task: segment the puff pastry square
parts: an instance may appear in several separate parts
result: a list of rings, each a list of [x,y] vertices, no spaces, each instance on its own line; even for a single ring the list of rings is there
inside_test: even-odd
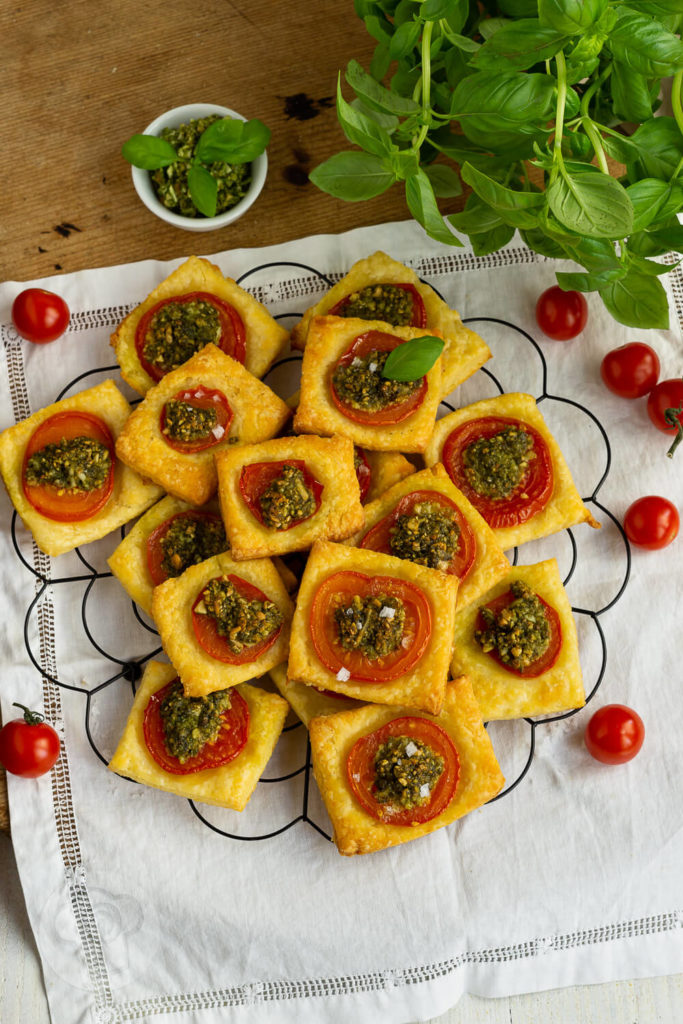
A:
[[[438,713],[441,708],[451,655],[458,582],[455,577],[384,554],[321,541],[313,545],[300,586],[292,628],[287,676],[288,680],[339,693],[358,700],[392,705],[399,704]],[[310,623],[312,603],[319,586],[338,571],[354,571],[370,577],[387,576],[408,581],[420,589],[429,602],[431,617],[431,632],[425,650],[413,668],[396,679],[382,682],[359,682],[352,679],[342,681],[319,660],[312,641]]]
[[[441,393],[441,355],[427,375],[427,392],[424,399],[414,412],[399,422],[386,425],[375,425],[356,422],[342,413],[335,405],[330,394],[330,377],[337,362],[350,347],[356,337],[368,330],[387,331],[386,323],[328,316],[315,318],[311,321],[303,361],[299,404],[294,419],[294,431],[327,435],[339,434],[350,438],[358,445],[371,450],[413,452],[423,452],[433,430]],[[425,336],[425,329],[410,327],[392,327],[390,333],[406,340]]]
[[[336,693],[319,691],[312,687],[287,680],[287,665],[284,663],[270,670],[268,674],[280,693],[287,701],[297,716],[307,728],[312,718],[326,715],[335,714],[361,706],[360,702]]]
[[[601,527],[583,503],[575,486],[568,466],[557,442],[548,428],[532,396],[524,393],[507,393],[502,395],[468,405],[438,420],[431,438],[424,452],[424,460],[429,467],[442,460],[442,454],[445,442],[453,430],[466,422],[489,416],[498,416],[515,419],[528,424],[540,434],[547,446],[552,462],[554,481],[553,491],[545,507],[521,524],[493,529],[494,533],[503,550],[508,550],[524,542],[546,536],[585,521],[594,528]]]
[[[158,483],[169,493],[193,505],[203,505],[216,492],[217,482],[214,455],[230,445],[232,439],[239,445],[249,444],[269,438],[277,433],[290,416],[290,409],[273,391],[214,345],[208,345],[180,367],[169,373],[156,385],[148,390],[143,400],[129,418],[117,442],[117,454],[125,463]],[[193,453],[180,452],[168,445],[160,428],[160,418],[165,403],[181,391],[201,386],[224,393],[234,415],[227,435],[212,447]]]
[[[344,855],[364,854],[395,846],[432,832],[453,822],[492,799],[502,788],[504,780],[469,681],[464,677],[448,683],[442,712],[439,716],[419,715],[436,723],[448,733],[458,753],[460,771],[454,796],[445,809],[430,821],[411,826],[387,824],[372,817],[358,802],[348,782],[346,765],[349,752],[357,740],[396,718],[417,714],[412,709],[369,705],[335,715],[315,718],[310,723],[310,738],[314,773],[334,829],[334,840],[340,853]]]
[[[511,568],[508,576],[477,601],[456,615],[454,654],[451,667],[454,675],[464,673],[469,677],[484,720],[507,719],[561,712],[581,707],[586,703],[579,657],[577,634],[570,603],[562,583],[556,560],[550,559],[539,563]],[[558,658],[548,670],[536,677],[524,677],[502,667],[488,654],[484,653],[474,637],[479,608],[508,590],[514,580],[522,580],[559,614],[562,642]]]
[[[364,523],[364,516],[355,468],[353,443],[345,437],[322,438],[311,436],[279,438],[235,449],[225,449],[216,455],[219,500],[233,558],[237,560],[277,555],[309,548],[316,539],[342,540]],[[262,462],[285,462],[289,460],[304,461],[307,470],[322,486],[319,509],[307,519],[285,530],[270,528],[259,521],[245,501],[240,488],[240,480],[243,467]]]
[[[346,296],[373,284],[409,283],[413,285],[419,293],[425,306],[427,331],[441,333],[446,343],[442,359],[442,397],[448,394],[475,372],[491,357],[491,352],[481,337],[464,325],[457,311],[450,309],[447,305],[430,286],[422,282],[414,271],[380,251],[368,257],[357,261],[343,278],[320,300],[306,311],[301,321],[294,326],[291,333],[292,348],[305,348],[312,317],[324,315]]]
[[[363,451],[371,470],[371,477],[369,490],[363,503],[365,505],[375,500],[391,487],[416,471],[415,465],[399,452]]]
[[[108,767],[112,772],[146,785],[200,802],[242,811],[246,806],[271,756],[284,724],[288,711],[288,704],[277,695],[246,684],[235,688],[249,706],[249,731],[246,745],[233,761],[223,766],[185,775],[178,775],[167,772],[152,757],[145,742],[143,730],[144,711],[151,696],[174,679],[178,673],[172,665],[151,660],[146,668],[120,741]]]
[[[97,416],[106,424],[115,440],[120,434],[130,415],[130,406],[112,380],[106,380],[101,384],[54,403],[36,412],[26,419],[2,432],[0,436],[0,470],[10,498],[25,525],[31,532],[39,548],[48,555],[55,556],[72,550],[78,546],[101,538],[141,513],[161,496],[162,488],[141,476],[122,461],[116,460],[113,493],[102,509],[90,518],[74,522],[59,522],[42,515],[26,499],[22,484],[22,472],[25,449],[32,435],[39,425],[54,415],[66,411],[77,410]]]
[[[142,316],[160,301],[192,292],[205,292],[214,295],[232,305],[242,319],[245,329],[245,367],[253,376],[262,377],[282,350],[288,339],[288,332],[277,323],[262,304],[230,278],[224,277],[219,268],[204,258],[191,256],[158,285],[121,323],[111,337],[123,379],[143,396],[155,383],[140,363],[135,346],[136,329]]]
[[[476,554],[470,570],[465,578],[460,580],[458,595],[458,611],[493,586],[496,581],[508,573],[510,565],[491,529],[464,495],[452,482],[441,464],[437,464],[430,469],[422,470],[396,484],[375,501],[365,506],[366,519],[364,528],[344,542],[353,546],[361,546],[363,539],[372,527],[391,513],[402,498],[416,491],[435,491],[446,496],[459,508],[471,529],[476,543]]]
[[[282,579],[270,560],[261,558],[237,564],[226,554],[220,554],[189,568],[179,577],[167,580],[154,589],[152,600],[152,615],[157,626],[164,650],[175,667],[187,696],[200,696],[258,677],[287,658],[293,606]],[[192,605],[209,580],[225,575],[234,575],[255,586],[277,605],[283,616],[283,623],[275,643],[254,660],[238,665],[228,664],[214,658],[203,649],[196,638],[192,622]]]

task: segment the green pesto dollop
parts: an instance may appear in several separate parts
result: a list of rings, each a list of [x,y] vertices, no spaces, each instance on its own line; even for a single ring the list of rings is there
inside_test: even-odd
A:
[[[173,399],[167,402],[165,406],[165,420],[163,432],[174,441],[187,443],[207,439],[217,423],[217,411],[213,408],[198,408],[189,403]]]
[[[194,218],[203,216],[198,210],[190,196],[188,184],[188,172],[200,136],[214,122],[222,118],[215,114],[199,119],[194,119],[175,128],[169,127],[163,129],[160,136],[173,146],[179,158],[177,162],[150,172],[151,182],[157,196],[168,209],[180,215]],[[229,163],[218,161],[205,165],[217,183],[217,196],[216,215],[222,213],[236,205],[246,194],[251,183],[252,171],[250,163]]]
[[[185,697],[181,683],[177,680],[162,701],[159,708],[164,734],[164,742],[168,753],[177,758],[181,764],[200,753],[206,745],[216,741],[223,723],[222,714],[231,707],[230,689],[214,692],[202,697]]]
[[[173,520],[160,542],[160,546],[163,553],[162,568],[168,577],[178,577],[189,567],[227,550],[228,545],[223,524],[217,520],[180,516]]]
[[[179,367],[209,343],[219,344],[221,336],[221,320],[217,309],[212,303],[200,299],[183,302],[169,302],[162,306],[151,318],[144,339],[142,353],[146,361],[164,373]]]
[[[232,652],[237,655],[241,654],[246,647],[251,647],[270,637],[283,621],[282,611],[271,601],[249,600],[242,596],[232,582],[226,577],[211,579],[202,592],[202,599],[195,609],[197,613],[210,615],[215,621],[217,631],[227,642]]]
[[[374,798],[380,803],[390,803],[406,809],[412,809],[426,802],[444,770],[444,759],[421,740],[402,735],[390,738],[378,749],[374,762],[375,777],[373,791]]]
[[[26,465],[25,478],[28,484],[36,486],[47,485],[54,487],[58,490],[76,493],[90,492],[103,486],[108,479],[112,464],[110,451],[101,441],[85,436],[81,436],[71,439],[63,439],[57,443],[50,443],[30,456]]]
[[[550,628],[542,602],[526,583],[520,580],[512,583],[510,588],[514,596],[514,600],[495,614],[485,606],[480,609],[485,623],[485,629],[475,631],[475,637],[485,654],[495,650],[502,661],[518,671],[522,671],[544,654],[550,644]]]
[[[408,398],[418,389],[421,383],[421,378],[413,381],[397,381],[384,378],[382,372],[390,352],[373,350],[363,356],[357,356],[348,364],[339,366],[333,371],[332,382],[335,390],[341,402],[354,409],[369,412],[375,412]]]
[[[273,480],[259,497],[259,504],[264,524],[274,530],[284,530],[296,522],[310,517],[316,510],[316,503],[312,491],[306,484],[304,474],[300,468],[285,464],[280,475]]]
[[[381,594],[377,596],[362,597],[355,594],[350,604],[341,606],[336,609],[334,615],[337,626],[339,641],[345,651],[359,650],[368,660],[374,660],[392,653],[400,647],[403,634],[405,618],[405,608],[403,602],[398,598]]]
[[[523,479],[531,461],[535,456],[532,437],[524,430],[511,425],[500,432],[488,438],[481,438],[467,447],[463,453],[463,462],[465,475],[471,487],[481,496],[493,499],[505,499],[510,497]]]
[[[422,501],[415,505],[410,513],[400,514],[390,532],[390,542],[391,553],[400,558],[407,559],[422,565],[443,570],[447,568],[458,549],[460,529],[451,510],[436,502]]]
[[[391,284],[375,284],[351,293],[337,315],[347,318],[357,318],[369,320],[380,320],[395,326],[411,325],[413,314],[413,298],[409,290]]]

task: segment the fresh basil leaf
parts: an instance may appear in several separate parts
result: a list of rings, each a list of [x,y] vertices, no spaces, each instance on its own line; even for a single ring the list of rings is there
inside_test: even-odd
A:
[[[608,0],[538,0],[539,19],[541,24],[571,36],[581,34],[592,25],[598,21],[608,6]]]
[[[371,75],[377,82],[381,82],[388,71],[391,63],[391,59],[388,44],[384,43],[378,43],[375,48],[369,66]]]
[[[460,50],[466,53],[476,53],[482,45],[466,36],[458,34],[455,34],[449,38],[449,42]]]
[[[356,151],[341,151],[316,167],[309,175],[309,179],[321,190],[337,198],[354,202],[373,198],[385,192],[397,179],[384,160],[373,155]]]
[[[452,7],[452,0],[426,0],[421,6],[420,15],[422,19],[429,21],[436,21],[442,18],[447,18]]]
[[[630,137],[622,135],[614,131],[608,130],[602,137],[602,142],[606,153],[614,160],[624,164],[632,163],[639,158],[640,151],[637,145],[633,143]]]
[[[177,152],[169,142],[156,136],[144,134],[134,134],[123,145],[121,151],[124,158],[135,167],[147,170],[153,170],[168,166],[178,160]]]
[[[469,17],[469,0],[450,0],[447,13],[445,19],[450,29],[454,33],[461,33],[467,22]]]
[[[392,58],[396,60],[405,57],[413,51],[419,41],[423,25],[418,21],[406,22],[398,27],[393,35],[389,45],[389,51]]]
[[[668,273],[681,263],[681,260],[671,263],[663,264],[644,258],[639,255],[628,252],[629,263],[641,272],[650,276],[662,276]]]
[[[502,13],[508,16],[520,19],[527,18],[532,18],[536,16],[538,12],[538,4],[537,0],[499,0],[498,6]]]
[[[375,13],[364,16],[363,19],[368,33],[379,43],[389,45],[393,34],[393,25],[383,15],[379,16]]]
[[[390,80],[391,89],[396,93],[405,96],[412,96],[416,85],[420,78],[420,69],[417,65],[409,67],[399,62],[399,68]]]
[[[388,160],[397,180],[405,180],[409,177],[417,174],[420,168],[417,154],[409,150],[398,150],[389,156]]]
[[[388,155],[394,147],[388,132],[375,122],[356,110],[346,102],[341,92],[341,84],[338,79],[336,104],[338,119],[343,131],[349,141],[359,146],[367,152],[379,157]]]
[[[449,166],[444,164],[434,164],[423,168],[432,186],[435,196],[442,198],[447,198],[457,196],[462,193],[462,187],[459,176],[455,170]]]
[[[668,219],[679,211],[683,205],[683,189],[677,185],[653,178],[645,178],[628,186],[626,190],[634,209],[634,215],[633,232],[642,230],[655,221]]]
[[[419,12],[421,5],[415,0],[399,0],[393,12],[393,22],[395,26],[403,24],[404,22],[412,20]]]
[[[195,152],[196,160],[206,164],[220,161],[230,163],[247,163],[257,158],[265,149],[270,140],[271,132],[259,119],[253,119],[247,122],[236,119],[225,118],[211,124],[200,136]]]
[[[620,279],[626,275],[627,270],[624,266],[595,273],[563,272],[556,272],[556,278],[559,286],[564,290],[574,290],[582,292],[589,292],[598,291],[607,285]]]
[[[620,239],[627,236],[633,227],[633,210],[625,189],[612,177],[603,173],[594,174],[585,169],[574,173],[562,172],[548,188],[546,193],[550,207],[559,223],[579,234],[592,238]]]
[[[470,235],[490,232],[505,225],[500,213],[474,193],[468,197],[463,210],[457,213],[448,215],[446,219],[460,232]]]
[[[668,329],[669,325],[668,303],[665,289],[657,278],[642,274],[636,270],[631,270],[620,280],[612,283],[600,290],[600,296],[611,315],[619,322],[631,327],[648,329],[652,328]]]
[[[599,58],[597,57],[580,62],[570,59],[566,61],[566,72],[568,85],[574,85],[581,82],[591,76],[599,64]]]
[[[544,193],[527,191],[517,191],[504,186],[466,162],[461,171],[462,178],[486,204],[494,208],[507,223],[520,228],[530,229],[537,226],[538,218],[534,212],[545,205]]]
[[[565,259],[567,255],[563,247],[557,242],[550,237],[540,228],[529,230],[520,230],[520,234],[524,242],[531,250],[549,258]]]
[[[390,134],[394,132],[399,125],[399,120],[396,115],[383,113],[366,105],[364,101],[360,98],[356,98],[351,101],[350,106],[365,117],[373,121],[382,127]]]
[[[503,28],[507,26],[511,23],[509,18],[497,17],[491,17],[482,21],[479,27],[479,33],[486,41]]]
[[[672,33],[665,29],[661,23],[628,7],[617,8],[618,20],[610,35],[609,46],[614,58],[634,71],[647,77],[660,77],[674,74],[683,67],[683,43]]]
[[[481,70],[493,71],[501,67],[501,61],[509,68],[524,70],[532,67],[539,62],[550,59],[563,47],[567,40],[567,35],[552,28],[543,27],[537,19],[521,19],[502,28],[486,41],[472,59],[470,64]]]
[[[187,178],[190,197],[200,213],[207,217],[215,217],[217,202],[217,182],[207,169],[199,164],[193,164],[189,167]]]
[[[683,137],[673,117],[660,116],[646,121],[631,135],[631,141],[638,146],[640,153],[638,161],[628,167],[628,175],[631,180],[647,177],[670,179],[674,174],[683,154]]]
[[[454,246],[462,246],[462,242],[451,232],[438,209],[432,186],[424,170],[420,169],[418,173],[407,178],[405,184],[407,205],[414,218],[420,223],[431,238],[446,244]]]
[[[625,65],[616,60],[613,63],[613,70],[610,80],[613,113],[618,117],[628,122],[639,123],[652,117],[652,103],[648,83],[644,76],[636,73]]]
[[[589,161],[593,158],[594,153],[593,146],[589,138],[581,131],[568,131],[564,136],[562,142],[562,151],[564,155],[572,157],[579,158]]]
[[[421,108],[412,98],[400,96],[383,86],[370,75],[368,75],[357,61],[351,60],[347,66],[345,77],[348,84],[365,103],[369,107],[381,112],[399,117],[418,112]]]
[[[534,141],[542,141],[547,134],[546,123],[554,112],[555,102],[554,80],[549,76],[532,73],[481,71],[467,77],[458,84],[453,93],[452,114],[459,122],[464,135],[480,147],[500,153],[508,149],[521,156],[531,155]]]
[[[427,374],[432,368],[443,351],[444,343],[442,339],[429,335],[408,340],[398,345],[390,352],[383,369],[382,376],[386,379],[401,381],[411,381],[418,380]]]
[[[616,269],[622,265],[616,253],[614,243],[605,239],[580,238],[575,236],[564,243],[565,251],[568,256],[576,262],[582,265],[589,271],[598,273],[608,269]]]
[[[669,250],[683,253],[683,226],[677,223],[666,227],[633,235],[629,239],[629,248],[640,255],[645,256],[661,255]]]
[[[469,237],[473,251],[476,256],[484,256],[496,251],[506,245],[513,237],[516,229],[506,224],[503,224],[487,232],[472,233]]]

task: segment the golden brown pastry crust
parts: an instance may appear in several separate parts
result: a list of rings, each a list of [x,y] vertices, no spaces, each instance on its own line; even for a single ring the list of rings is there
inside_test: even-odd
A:
[[[314,318],[311,323],[302,364],[300,399],[294,419],[294,429],[298,432],[317,433],[329,436],[337,434],[351,438],[358,445],[371,450],[415,452],[423,451],[433,430],[441,393],[441,356],[427,375],[427,392],[424,399],[413,413],[398,423],[378,426],[355,422],[337,409],[330,396],[329,378],[336,363],[351,345],[356,337],[368,330],[388,331],[384,322],[327,316]],[[425,336],[425,330],[411,327],[392,327],[390,333],[405,340]]]
[[[527,423],[541,435],[547,445],[552,461],[554,477],[554,490],[546,506],[524,523],[515,526],[493,529],[494,534],[504,551],[530,540],[540,538],[584,521],[594,528],[601,527],[583,503],[575,486],[569,469],[559,446],[547,426],[532,396],[524,393],[508,393],[466,406],[438,420],[431,438],[424,452],[425,462],[429,467],[442,460],[442,452],[446,439],[455,428],[466,422],[488,416],[510,417]]]
[[[452,650],[452,641],[458,585],[455,577],[384,554],[321,541],[315,544],[308,559],[298,594],[292,629],[287,676],[289,680],[344,694],[358,700],[392,705],[399,704],[438,713],[441,708]],[[431,636],[423,654],[412,670],[394,680],[380,683],[341,681],[319,661],[313,646],[309,627],[311,607],[316,592],[321,583],[336,572],[351,570],[370,576],[389,576],[405,580],[418,586],[430,604],[432,627]]]
[[[168,580],[153,589],[152,614],[158,629],[164,650],[175,667],[187,696],[200,696],[258,677],[285,659],[287,655],[293,606],[282,579],[270,560],[260,559],[237,563],[226,554],[220,554],[189,568],[179,577]],[[283,616],[283,624],[275,643],[256,659],[241,665],[231,665],[213,658],[199,644],[194,633],[191,608],[200,592],[210,579],[224,575],[235,575],[254,585],[276,604]]]
[[[476,602],[456,615],[455,644],[451,668],[454,675],[464,673],[468,675],[485,720],[506,719],[560,712],[584,706],[585,700],[576,629],[570,603],[562,583],[556,560],[550,559],[539,563],[511,568],[509,574]],[[562,633],[562,645],[558,658],[552,667],[537,677],[521,677],[503,668],[489,655],[484,653],[474,637],[479,608],[506,591],[514,580],[523,580],[559,614]]]
[[[301,721],[307,728],[312,718],[326,715],[337,714],[342,711],[361,706],[360,702],[340,695],[323,693],[310,686],[287,680],[287,666],[286,662],[270,670],[268,674],[280,693],[288,702],[292,709]]]
[[[429,469],[423,470],[405,479],[388,490],[377,500],[365,506],[366,519],[364,528],[343,543],[357,547],[372,527],[392,511],[402,497],[419,490],[437,491],[448,497],[457,505],[473,531],[477,547],[474,563],[465,580],[460,582],[457,607],[458,611],[492,587],[497,580],[506,575],[510,568],[510,564],[490,528],[459,489],[455,487],[443,466],[439,463]]]
[[[306,346],[309,327],[313,317],[326,315],[333,306],[350,293],[375,283],[411,283],[422,297],[427,317],[426,330],[443,334],[446,345],[442,359],[442,397],[447,395],[482,366],[492,356],[488,346],[479,336],[464,325],[457,311],[450,309],[431,287],[422,282],[413,270],[396,261],[380,250],[368,257],[357,261],[343,278],[320,300],[306,311],[301,321],[291,330],[291,347],[302,349]]]
[[[363,504],[367,505],[378,498],[391,487],[416,471],[415,465],[399,452],[364,451],[364,453],[370,466],[371,476],[370,488]]]
[[[245,328],[245,368],[256,377],[262,377],[285,346],[289,333],[275,321],[262,304],[230,278],[224,277],[219,268],[204,258],[191,256],[158,285],[122,322],[111,336],[111,344],[115,350],[123,379],[143,396],[155,383],[140,364],[135,345],[135,333],[141,317],[159,301],[191,292],[201,291],[213,294],[232,305],[242,318]]]
[[[151,696],[177,676],[173,665],[151,661],[146,668],[120,741],[108,767],[113,772],[146,785],[200,802],[242,811],[246,806],[273,751],[288,713],[288,704],[275,694],[244,684],[235,688],[247,703],[249,711],[249,729],[247,742],[244,748],[234,760],[223,766],[185,775],[177,775],[167,772],[154,760],[145,743],[143,729],[144,711]]]
[[[114,439],[118,437],[130,414],[130,406],[111,379],[103,383],[45,407],[14,426],[7,429],[0,435],[0,470],[11,500],[27,529],[31,531],[38,547],[48,555],[55,556],[71,550],[78,546],[103,537],[141,513],[160,497],[162,489],[148,479],[144,479],[121,461],[116,460],[113,491],[105,506],[91,518],[77,522],[58,522],[42,515],[29,503],[24,494],[22,483],[22,472],[25,449],[36,428],[47,419],[60,412],[78,410],[97,416],[107,425]]]
[[[221,509],[233,557],[238,560],[269,556],[308,549],[316,539],[340,540],[357,530],[364,520],[357,477],[355,472],[353,443],[345,437],[321,438],[309,435],[298,437],[284,437],[234,449],[223,449],[215,458]],[[246,504],[240,490],[240,475],[243,467],[260,462],[291,460],[305,461],[308,470],[323,486],[320,507],[310,518],[287,530],[273,530],[261,524]]]
[[[249,444],[273,437],[289,418],[290,410],[274,392],[251,374],[240,364],[213,345],[208,345],[179,368],[169,373],[156,385],[149,389],[144,399],[131,415],[121,433],[116,446],[117,454],[125,463],[158,483],[169,493],[193,505],[203,505],[215,492],[218,483],[213,456],[229,445],[229,438],[238,438],[237,445]],[[234,413],[228,434],[215,446],[192,454],[176,451],[167,444],[160,428],[160,416],[165,403],[181,390],[201,386],[222,391]]]
[[[309,723],[313,769],[334,829],[334,840],[341,854],[350,855],[368,853],[398,845],[434,831],[449,824],[492,799],[502,788],[504,780],[468,679],[460,678],[448,683],[442,713],[437,717],[419,713],[407,708],[392,708],[369,705],[335,715],[315,718]],[[356,800],[347,778],[346,762],[351,748],[359,738],[402,716],[416,714],[435,722],[445,730],[453,741],[459,756],[460,772],[454,797],[444,810],[430,821],[412,826],[391,825],[379,821],[367,813]]]

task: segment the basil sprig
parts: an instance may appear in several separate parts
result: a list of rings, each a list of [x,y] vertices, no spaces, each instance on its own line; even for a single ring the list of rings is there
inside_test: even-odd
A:
[[[503,247],[518,230],[526,244],[544,256],[577,262],[585,272],[557,275],[561,287],[597,292],[614,318],[632,327],[668,327],[668,298],[658,276],[670,268],[655,261],[671,251],[683,253],[683,227],[677,220],[683,206],[683,44],[679,36],[683,18],[682,0],[584,0],[354,0],[355,11],[377,43],[368,72],[351,59],[343,76],[356,98],[348,102],[338,81],[336,116],[352,148],[339,152],[314,170],[309,177],[321,190],[351,202],[375,197],[400,182],[408,208],[430,237],[450,246],[463,245],[458,235],[468,235],[475,253],[482,256]],[[442,214],[437,200],[458,195],[463,181],[471,190],[462,211]],[[672,116],[656,116],[662,79],[672,76]],[[611,174],[608,158],[626,167]]]
[[[124,158],[134,166],[146,170],[156,170],[178,162],[188,164],[188,187],[191,198],[198,210],[206,217],[215,216],[217,201],[217,183],[211,172],[211,165],[217,163],[240,164],[251,162],[263,152],[267,146],[271,135],[270,129],[257,118],[245,122],[238,119],[222,118],[209,125],[202,133],[190,158],[180,156],[171,143],[161,137],[145,134],[134,134],[123,145],[121,151]]]
[[[444,341],[434,336],[426,335],[419,338],[410,339],[396,346],[389,354],[382,371],[382,376],[387,379],[403,382],[418,380],[430,371],[441,354],[444,347]]]

